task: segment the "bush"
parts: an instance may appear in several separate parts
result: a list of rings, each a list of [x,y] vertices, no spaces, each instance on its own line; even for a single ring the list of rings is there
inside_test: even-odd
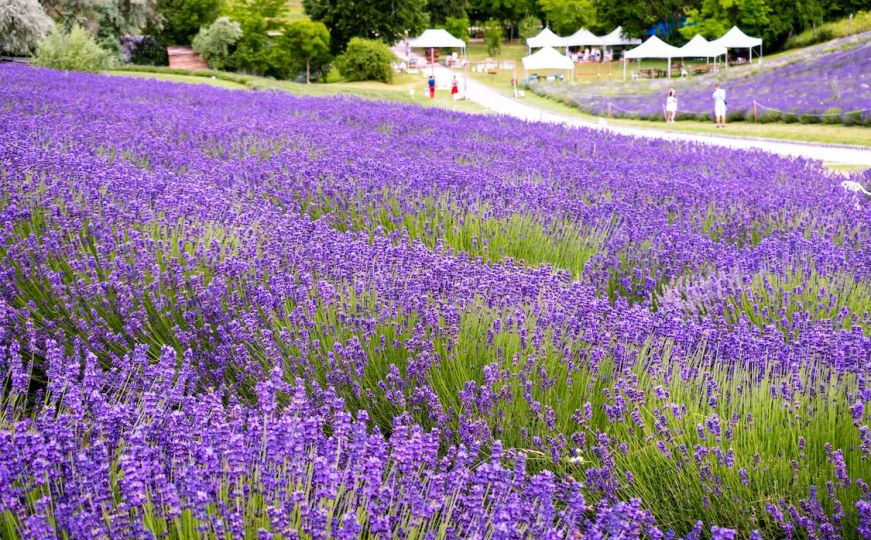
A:
[[[378,80],[387,83],[392,81],[393,72],[391,66],[394,57],[388,46],[379,41],[360,38],[351,38],[345,53],[337,58],[336,65],[341,75],[349,81]]]
[[[69,32],[58,31],[46,37],[39,42],[34,59],[34,64],[45,67],[64,70],[91,71],[99,71],[109,68],[114,63],[112,55],[107,51],[99,46],[93,37],[78,25],[73,25]]]
[[[15,55],[25,55],[30,53],[40,40],[52,32],[54,28],[53,22],[37,0],[3,0],[3,5],[0,9],[0,52]]]
[[[818,113],[811,112],[809,113],[799,114],[798,119],[799,123],[804,124],[819,124],[822,120]]]
[[[830,124],[837,124],[841,123],[841,108],[834,107],[826,110],[822,118],[823,123]]]
[[[501,44],[503,36],[503,30],[499,21],[491,19],[484,24],[484,41],[487,48],[488,55],[495,58],[501,51]]]
[[[155,35],[163,42],[173,44],[189,44],[201,28],[210,25],[219,15],[222,0],[157,0],[157,8],[164,18],[163,25]]]
[[[863,121],[861,112],[854,111],[844,114],[842,117],[842,124],[849,126],[853,126],[862,125]]]
[[[168,56],[165,44],[153,36],[130,36],[132,37],[123,38],[121,44],[121,55],[123,62],[139,65],[143,65],[164,66],[168,65]]]
[[[799,121],[798,114],[794,112],[786,112],[782,113],[782,121],[785,123],[796,123]]]
[[[775,110],[766,109],[760,113],[757,120],[761,123],[771,123],[781,121],[782,117],[780,112]]]
[[[233,48],[243,34],[240,24],[226,17],[220,17],[207,28],[201,28],[192,43],[193,49],[203,57],[212,69],[220,69],[225,66]]]

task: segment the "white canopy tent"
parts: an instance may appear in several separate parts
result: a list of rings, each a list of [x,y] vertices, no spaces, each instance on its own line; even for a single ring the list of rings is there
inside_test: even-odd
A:
[[[627,59],[638,59],[647,58],[668,59],[667,75],[670,79],[671,73],[671,58],[681,58],[681,53],[680,49],[664,42],[654,35],[642,44],[626,52],[623,57],[624,61],[624,80],[626,79]]]
[[[636,38],[630,38],[623,33],[622,26],[618,26],[615,30],[599,38],[603,46],[612,46],[635,45],[641,44],[641,40]]]
[[[524,57],[522,60],[525,78],[528,78],[528,71],[533,70],[552,69],[569,71],[573,80],[574,68],[574,63],[566,56],[560,53],[552,47],[548,46],[542,48],[534,54]]]
[[[408,44],[410,48],[419,48],[430,49],[432,71],[433,77],[435,74],[435,48],[457,48],[462,49],[464,60],[466,57],[466,43],[462,40],[455,37],[444,29],[426,29],[419,37],[409,40]],[[464,95],[467,86],[464,62]]]
[[[727,49],[721,45],[716,44],[708,41],[702,36],[697,34],[686,44],[679,48],[682,57],[693,58],[717,58],[726,54]]]
[[[753,48],[758,46],[760,49],[760,63],[762,62],[763,50],[762,52],[763,39],[748,36],[736,26],[733,26],[728,32],[718,39],[711,41],[711,43],[722,46],[728,49],[735,48],[747,48],[749,51],[749,59],[752,63],[752,56]]]
[[[551,48],[566,47],[564,39],[552,32],[547,26],[537,35],[527,39],[527,43],[529,52],[534,48],[553,47]]]
[[[598,47],[603,45],[601,38],[584,28],[582,28],[570,36],[563,38],[565,48],[566,47],[575,47],[594,46]]]

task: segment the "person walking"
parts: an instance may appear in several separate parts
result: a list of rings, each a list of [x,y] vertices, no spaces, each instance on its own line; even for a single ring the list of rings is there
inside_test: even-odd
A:
[[[429,79],[428,80],[428,85],[429,89],[430,99],[434,99],[435,95],[435,91],[436,81],[434,75],[430,75]]]
[[[456,100],[458,92],[458,82],[456,76],[453,76],[451,86],[451,92],[452,98]]]
[[[726,112],[727,106],[726,94],[725,89],[721,88],[719,84],[715,84],[713,93],[712,94],[712,98],[714,101],[714,109],[717,128],[725,127]]]
[[[666,112],[665,119],[667,123],[674,123],[676,114],[678,103],[675,90],[671,88],[668,93],[665,110]]]

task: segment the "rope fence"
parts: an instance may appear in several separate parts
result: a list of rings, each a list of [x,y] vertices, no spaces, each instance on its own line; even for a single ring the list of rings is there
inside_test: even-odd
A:
[[[729,105],[728,108],[733,109],[752,109],[754,116],[754,121],[758,121],[759,111],[761,109],[787,115],[810,115],[820,118],[840,117],[871,112],[871,108],[865,108],[856,110],[831,113],[820,113],[806,112],[786,111],[773,107],[768,106],[753,99],[752,101],[737,105]],[[617,105],[609,101],[607,104],[607,113],[609,118],[613,116],[614,110],[632,115],[638,115],[649,114],[650,111],[631,110]],[[698,111],[683,109],[679,109],[679,113],[695,115],[699,116],[707,114],[711,111]],[[663,114],[666,112],[664,103],[662,107]]]

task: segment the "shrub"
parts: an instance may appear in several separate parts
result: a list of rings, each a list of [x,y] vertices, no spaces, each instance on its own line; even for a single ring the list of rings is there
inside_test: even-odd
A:
[[[764,109],[758,116],[758,121],[761,123],[768,123],[777,122],[781,120],[781,114],[779,111],[768,109]]]
[[[145,65],[164,66],[168,65],[168,56],[165,44],[153,36],[134,36],[122,39],[121,54],[123,60],[128,63],[139,65]]]
[[[503,36],[503,30],[499,21],[491,19],[484,24],[484,41],[487,48],[488,55],[492,57],[497,56],[501,51],[501,44]]]
[[[194,39],[192,45],[194,50],[198,53],[208,62],[209,66],[215,69],[220,69],[225,66],[233,48],[243,34],[240,24],[226,17],[220,17],[212,23],[209,27],[201,29]]]
[[[326,78],[332,58],[330,54],[330,35],[325,25],[321,22],[303,19],[289,23],[279,41],[278,46],[290,53],[290,63],[293,70],[306,73],[306,82],[310,82],[311,78]]]
[[[799,123],[804,124],[819,124],[822,120],[818,113],[811,112],[809,113],[804,113],[799,115],[798,118]]]
[[[388,83],[392,81],[393,72],[391,66],[394,57],[388,46],[379,41],[361,38],[351,38],[345,53],[337,58],[336,65],[341,75],[347,80],[352,81],[374,80]]]
[[[39,42],[34,59],[34,64],[45,67],[64,70],[89,71],[97,71],[109,68],[113,63],[113,59],[110,53],[99,46],[93,37],[78,25],[73,25],[69,32],[59,31],[49,35]]]
[[[834,107],[826,110],[822,117],[823,123],[830,124],[837,124],[841,123],[841,108]]]
[[[842,124],[849,126],[853,126],[862,125],[863,121],[862,117],[862,113],[857,111],[853,111],[842,115]]]
[[[173,44],[190,44],[200,28],[208,25],[215,21],[219,15],[221,0],[157,0],[157,8],[164,18],[162,28],[153,30],[158,31],[155,35],[163,42]]]
[[[0,5],[0,53],[6,53],[14,55],[25,55],[30,53],[40,40],[53,31],[54,27],[52,20],[44,11],[38,0],[4,0]]]

